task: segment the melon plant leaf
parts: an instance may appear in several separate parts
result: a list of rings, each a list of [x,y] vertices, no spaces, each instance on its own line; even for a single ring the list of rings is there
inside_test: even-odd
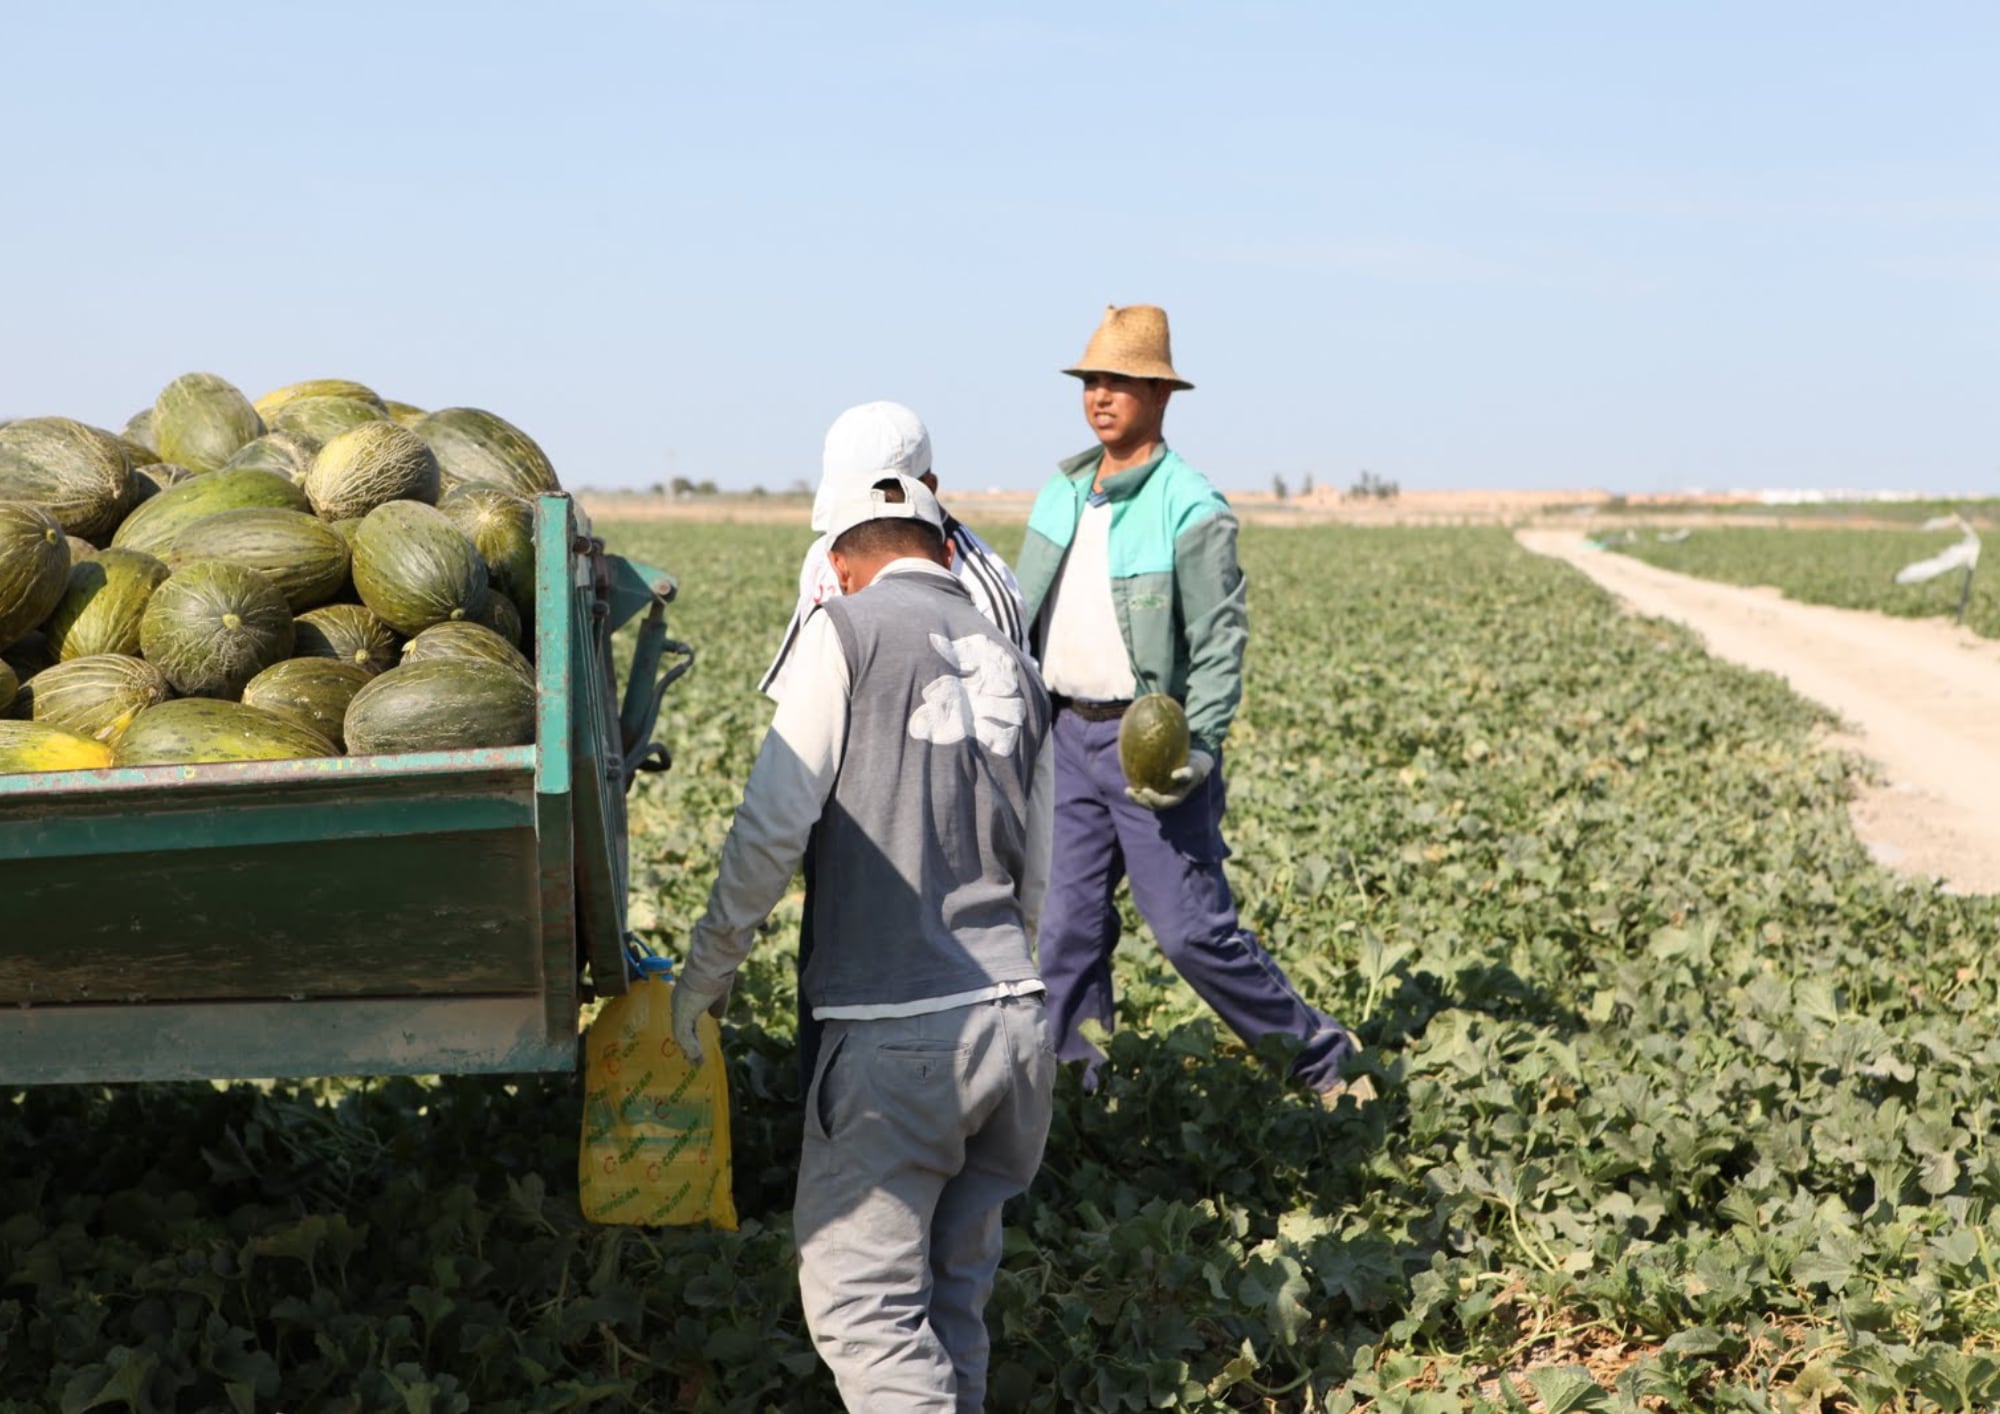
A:
[[[1608,1410],[1611,1406],[1609,1398],[1588,1372],[1579,1366],[1540,1367],[1527,1372],[1527,1377],[1543,1407],[1544,1414],[1575,1414],[1579,1411]]]

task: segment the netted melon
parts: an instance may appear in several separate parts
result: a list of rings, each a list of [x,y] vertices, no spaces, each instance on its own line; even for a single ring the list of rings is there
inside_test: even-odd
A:
[[[352,579],[362,601],[394,629],[410,637],[437,623],[468,619],[477,621],[487,605],[488,585],[486,565],[471,541],[437,509],[417,502],[398,500],[379,506],[367,515],[353,537]]]
[[[198,475],[218,470],[245,444],[265,433],[266,427],[256,410],[234,385],[212,373],[191,373],[176,379],[160,392],[154,403],[152,430],[159,459],[181,465]]]
[[[318,444],[289,432],[270,432],[246,444],[233,455],[223,469],[230,470],[253,467],[280,474],[296,482],[302,479],[318,449]]]
[[[399,425],[412,428],[429,414],[425,410],[409,404],[393,400],[385,400],[385,410],[389,418]]]
[[[535,586],[535,504],[521,497],[489,485],[467,484],[453,488],[440,499],[439,509],[471,539],[489,568],[490,582],[506,594],[525,617],[532,617]]]
[[[184,695],[236,699],[247,682],[266,667],[291,656],[295,638],[294,619],[282,593],[258,571],[222,560],[199,560],[182,565],[153,595],[141,623],[142,654],[162,671],[176,690]]]
[[[113,764],[112,747],[36,721],[0,721],[0,774],[33,773],[105,768]]]
[[[535,679],[534,669],[526,657],[498,633],[482,624],[467,622],[449,622],[433,626],[410,640],[401,651],[404,664],[427,661],[454,660],[488,664],[514,672],[532,684]]]
[[[353,398],[315,397],[301,399],[285,406],[273,415],[272,428],[321,446],[356,427],[379,422],[389,426],[386,415],[378,405]]]
[[[62,662],[45,670],[20,690],[28,711],[16,714],[98,741],[113,742],[139,713],[171,697],[168,681],[156,666],[132,655],[98,654]]]
[[[189,698],[167,702],[141,713],[122,734],[116,746],[115,763],[120,766],[217,763],[247,761],[301,759],[339,754],[330,739],[295,720],[235,701]]]
[[[365,516],[377,507],[395,501],[435,503],[439,493],[439,465],[430,450],[416,434],[388,422],[373,422],[339,435],[320,449],[307,475],[304,487],[316,513],[329,522]]]
[[[321,734],[344,750],[343,721],[351,700],[375,676],[369,669],[330,657],[301,657],[284,660],[261,672],[245,687],[241,700],[246,705],[287,717]]]
[[[157,447],[152,428],[153,411],[150,406],[129,417],[120,434],[121,438],[128,443],[135,443],[152,451],[153,455],[144,459],[148,463],[158,460]]]
[[[526,496],[561,490],[554,470],[545,453],[526,433],[493,413],[471,408],[450,408],[431,413],[416,424],[414,430],[434,451],[447,487],[462,483],[483,483]]]
[[[32,631],[52,612],[66,591],[71,551],[62,529],[53,516],[35,505],[0,501],[0,650],[8,647]]]
[[[399,660],[399,635],[371,609],[359,604],[330,604],[301,615],[296,619],[294,653],[301,657],[323,657],[353,664],[375,674],[395,666]]]
[[[70,567],[65,590],[43,629],[56,656],[63,661],[105,654],[137,654],[140,650],[140,625],[153,592],[168,578],[168,566],[142,552],[112,547]]]
[[[172,486],[134,510],[111,539],[114,546],[139,550],[161,559],[168,556],[180,531],[203,518],[228,511],[256,507],[310,511],[310,504],[303,490],[284,476],[254,467],[213,472]]]
[[[379,411],[385,411],[382,399],[368,386],[351,380],[334,378],[303,380],[268,392],[255,400],[254,407],[269,423],[274,413],[290,404],[309,398],[327,397],[354,400],[373,405]]]
[[[349,559],[348,543],[330,526],[308,513],[288,509],[246,508],[220,512],[187,525],[176,537],[166,563],[173,569],[195,560],[224,560],[258,571],[280,590],[294,614],[326,602],[347,582]]]
[[[370,754],[496,748],[527,744],[535,739],[536,697],[535,687],[517,673],[488,664],[446,659],[404,664],[377,677],[358,693],[349,706],[344,725],[348,749],[355,754]]]
[[[65,532],[88,539],[110,536],[129,508],[131,463],[121,442],[111,434],[65,417],[40,417],[17,420],[0,429],[0,501],[36,503],[56,519]]]
[[[1142,695],[1128,708],[1119,722],[1118,745],[1120,766],[1129,786],[1165,793],[1175,790],[1174,772],[1187,765],[1190,741],[1185,712],[1179,701],[1162,693]]]

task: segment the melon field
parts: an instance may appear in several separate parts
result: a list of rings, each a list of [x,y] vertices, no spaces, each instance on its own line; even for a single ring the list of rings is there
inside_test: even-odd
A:
[[[1955,616],[1963,586],[1963,573],[1955,570],[1922,584],[1896,585],[1892,577],[1905,566],[1932,557],[1958,541],[1959,532],[1810,526],[1805,528],[1727,527],[1697,530],[1680,542],[1661,542],[1654,532],[1641,530],[1634,541],[1614,548],[1663,569],[1739,585],[1770,586],[1799,601],[1918,618]],[[1983,575],[1976,575],[1965,618],[1966,625],[1986,637],[2000,636],[2000,596],[1990,563]]]
[[[1685,633],[1626,615],[1572,569],[1521,551],[1502,530],[1246,529],[1253,632],[1246,701],[1229,746],[1231,871],[1244,913],[1310,998],[1360,1031],[1382,1099],[1328,1113],[1283,1079],[1283,1055],[1247,1056],[1164,964],[1128,909],[1108,1085],[1090,1097],[1064,1076],[1043,1173],[1008,1215],[1007,1254],[991,1304],[994,1410],[1918,1410],[2000,1405],[1999,906],[1909,882],[1870,863],[1844,812],[1855,763],[1813,748],[1819,714],[1774,680],[1711,662]],[[790,1051],[796,894],[779,910],[739,984],[727,1027],[740,1232],[590,1228],[577,1215],[575,1077],[0,1091],[0,1410],[809,1411],[839,1408],[799,1320],[788,1215],[800,1116]],[[637,931],[671,954],[695,919],[770,709],[752,687],[788,615],[803,531],[771,526],[608,526],[610,545],[681,576],[675,630],[701,653],[661,720],[675,767],[636,788],[631,851]],[[1659,552],[1702,555],[1722,531]]]

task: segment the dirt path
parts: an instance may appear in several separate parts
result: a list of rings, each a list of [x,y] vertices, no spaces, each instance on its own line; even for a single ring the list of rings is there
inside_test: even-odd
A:
[[[1784,677],[1796,691],[1836,712],[1849,731],[1839,742],[1880,764],[1887,781],[1858,798],[1852,810],[1857,834],[1883,863],[1907,872],[1940,878],[1948,888],[1965,893],[2000,893],[2000,644],[1943,622],[1912,620],[1788,601],[1771,590],[1726,585],[1665,571],[1624,555],[1592,550],[1576,532],[1524,529],[1517,537],[1527,549],[1567,561],[1639,613],[1682,623],[1700,635],[1714,656]]]

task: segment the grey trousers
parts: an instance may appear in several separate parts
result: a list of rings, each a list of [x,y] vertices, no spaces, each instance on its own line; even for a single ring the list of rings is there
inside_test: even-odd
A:
[[[1026,1189],[1039,1167],[1048,1134],[1056,1059],[1043,999],[1035,994],[895,1020],[828,1020],[805,1107],[804,1135],[794,1216],[804,1311],[818,1352],[834,1374],[845,1406],[856,1414],[907,1414],[911,1411],[980,1411],[984,1405],[989,1343],[983,1315],[1001,1256],[1001,1205]]]

